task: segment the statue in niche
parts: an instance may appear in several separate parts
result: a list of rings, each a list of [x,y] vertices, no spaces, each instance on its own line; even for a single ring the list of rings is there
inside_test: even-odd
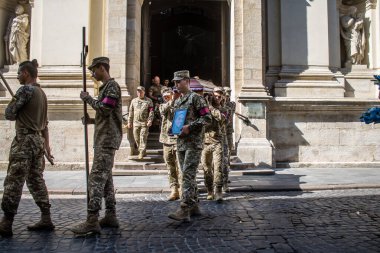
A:
[[[21,5],[17,5],[15,12],[16,16],[12,21],[11,29],[9,39],[9,51],[13,62],[19,63],[28,60],[27,50],[27,46],[29,39],[28,27],[29,25],[29,18],[28,14],[24,13],[24,7]]]
[[[365,40],[364,17],[363,13],[358,13],[355,6],[348,6],[341,8],[342,13],[340,18],[341,30],[341,35],[344,41],[346,52],[346,67],[353,65],[357,65],[362,64],[364,59],[365,45],[366,41]]]
[[[15,16],[16,15],[12,15],[12,16],[9,20],[6,31],[4,37],[5,56],[5,64],[8,65],[12,65],[16,62],[14,62],[10,53],[9,47],[10,37],[11,32],[12,22]]]

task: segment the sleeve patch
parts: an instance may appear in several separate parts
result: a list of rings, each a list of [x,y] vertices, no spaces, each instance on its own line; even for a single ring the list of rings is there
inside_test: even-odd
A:
[[[106,96],[108,97],[106,97],[102,100],[102,104],[103,103],[110,106],[114,107],[116,106],[117,100],[113,98]]]
[[[200,109],[199,112],[200,115],[203,116],[209,113],[210,112],[208,107],[204,107]]]

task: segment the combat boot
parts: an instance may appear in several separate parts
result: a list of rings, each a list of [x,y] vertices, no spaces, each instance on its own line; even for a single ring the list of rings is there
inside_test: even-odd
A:
[[[190,209],[190,216],[201,216],[202,214],[199,208],[199,206],[200,205],[196,204]]]
[[[140,151],[138,157],[138,159],[143,159],[144,155],[144,152],[142,151]]]
[[[179,199],[180,196],[179,195],[178,187],[177,186],[173,186],[171,189],[171,193],[168,198],[168,201],[173,201]]]
[[[119,226],[119,222],[116,216],[116,211],[114,210],[106,210],[105,215],[99,222],[100,226],[103,228],[107,227],[110,228],[118,228]]]
[[[223,200],[222,187],[215,187],[215,198],[216,202],[221,203]]]
[[[223,190],[225,193],[230,191],[229,187],[227,182],[224,182],[223,185]]]
[[[70,229],[72,232],[79,236],[83,236],[95,234],[100,234],[101,227],[98,221],[98,213],[89,213],[86,221]]]
[[[13,221],[14,219],[14,215],[12,214],[5,214],[2,219],[0,223],[0,235],[3,237],[9,237],[13,235],[12,228]]]
[[[169,214],[168,217],[175,220],[185,222],[190,222],[190,208],[185,204],[181,204],[180,208],[179,209],[178,208],[176,212],[172,213]]]
[[[33,231],[37,231],[41,230],[50,231],[54,230],[55,228],[54,224],[52,222],[50,212],[48,213],[41,213],[41,217],[40,221],[33,225],[31,225],[27,226],[27,229]]]
[[[214,194],[212,189],[208,189],[207,191],[207,195],[206,199],[209,200],[213,200],[214,198]]]

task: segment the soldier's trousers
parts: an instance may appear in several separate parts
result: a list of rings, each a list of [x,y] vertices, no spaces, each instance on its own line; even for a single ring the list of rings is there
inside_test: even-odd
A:
[[[210,143],[204,144],[204,148],[202,151],[202,155],[201,159],[204,172],[205,184],[208,191],[212,191],[213,187],[222,187],[223,183],[222,179],[223,155],[223,150],[222,143]]]
[[[223,156],[222,163],[223,163],[222,170],[223,178],[223,182],[225,185],[228,181],[229,175],[229,169],[230,171],[229,164],[229,158],[228,160],[229,151],[227,137],[225,137],[222,144],[223,152]]]
[[[115,149],[109,148],[94,148],[94,156],[93,165],[89,177],[89,197],[88,212],[97,212],[101,209],[102,201],[103,196],[105,200],[105,206],[107,210],[115,210],[116,201],[112,175],[112,170],[114,162]]]
[[[171,188],[174,187],[179,187],[180,185],[180,180],[181,174],[179,168],[176,150],[176,145],[172,144],[163,144],[163,154],[164,158],[168,171],[169,183]]]
[[[2,209],[5,213],[16,214],[22,194],[22,190],[25,182],[26,181],[27,186],[36,203],[43,212],[49,211],[50,206],[47,188],[43,177],[44,163],[44,138],[37,133],[31,134],[19,134],[18,132],[11,145],[7,175],[4,182],[4,192],[1,205]]]
[[[146,126],[134,126],[133,129],[133,135],[139,151],[141,152],[145,152],[146,151],[146,147],[148,134],[148,127]]]
[[[198,167],[200,161],[201,155],[202,150],[193,150],[189,149],[191,150],[179,151],[177,149],[177,155],[179,162],[182,175],[182,182],[181,186],[182,186],[181,202],[185,204],[189,207],[191,207],[198,203],[198,192],[196,178]]]

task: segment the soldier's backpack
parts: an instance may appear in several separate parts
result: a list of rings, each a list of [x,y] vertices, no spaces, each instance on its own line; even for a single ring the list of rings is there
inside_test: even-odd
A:
[[[361,122],[365,122],[365,124],[375,123],[374,124],[380,123],[380,107],[373,107],[371,108],[370,108],[365,112],[361,115],[360,120]]]

